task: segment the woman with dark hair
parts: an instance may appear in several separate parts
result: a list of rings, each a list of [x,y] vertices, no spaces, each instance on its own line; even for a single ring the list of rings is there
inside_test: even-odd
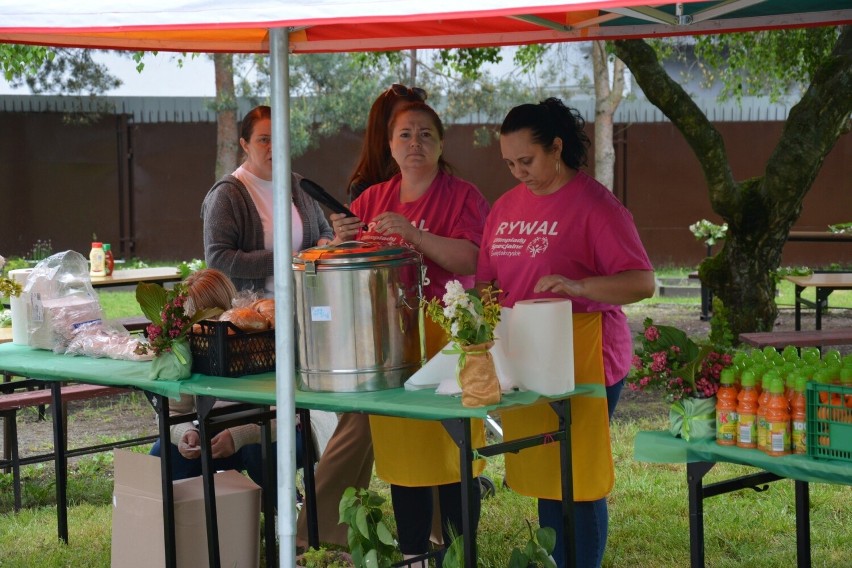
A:
[[[511,109],[502,124],[499,137],[502,156],[513,176],[522,182],[497,199],[486,223],[477,268],[477,286],[493,285],[503,291],[502,306],[511,307],[520,300],[548,298],[570,298],[574,315],[599,311],[602,361],[601,383],[605,383],[607,405],[599,404],[599,423],[604,429],[614,410],[631,363],[632,340],[626,317],[620,306],[652,296],[655,288],[653,269],[628,211],[606,187],[579,169],[586,165],[589,140],[583,131],[584,121],[576,110],[565,106],[560,99],[550,98],[538,104],[525,104]],[[594,567],[601,565],[608,529],[606,496],[575,503],[575,537],[577,566]],[[561,500],[541,497],[548,492],[538,493],[540,525],[555,528],[558,539],[554,557],[559,566],[564,566]],[[524,475],[541,475],[540,487],[553,481],[557,486],[552,494],[560,494],[558,469],[542,468],[532,460],[524,461],[519,455],[518,464],[529,469]],[[502,245],[510,239],[521,255],[507,255]],[[574,421],[573,430],[581,432],[590,426]],[[611,488],[611,483],[604,483],[598,493],[605,495]],[[536,407],[529,411],[541,414],[550,410]],[[514,437],[504,421],[506,439]],[[528,247],[537,238],[537,247]],[[611,466],[611,455],[604,460]]]
[[[458,280],[468,289],[472,286],[481,233],[489,207],[486,200],[475,186],[452,175],[443,157],[443,125],[435,111],[423,102],[411,102],[396,108],[388,125],[389,147],[400,172],[387,181],[370,187],[350,205],[355,217],[331,215],[337,242],[356,239],[392,246],[406,246],[419,251],[424,257],[424,298],[443,297],[447,281]],[[438,487],[444,543],[450,543],[450,531],[461,532],[462,511],[458,449],[441,424],[430,421],[370,416],[377,475],[390,483],[400,549],[406,559],[428,553],[432,514],[432,486]],[[426,319],[426,355],[432,357],[447,343],[442,329]],[[484,445],[484,427],[480,420],[473,428],[474,447]],[[476,497],[474,510],[470,511],[474,532],[479,518],[479,501]],[[474,475],[479,475],[485,464],[477,459]]]
[[[238,290],[253,289],[262,295],[271,296],[273,292],[273,212],[271,110],[269,106],[258,106],[248,112],[242,121],[239,142],[246,156],[245,160],[232,174],[224,176],[207,192],[202,207],[204,249],[207,265],[222,271],[231,279]],[[301,175],[292,173],[292,234],[293,252],[328,242],[333,236],[331,228],[319,205],[300,188]]]
[[[396,106],[404,102],[426,101],[428,95],[424,89],[417,87],[409,87],[399,84],[394,84],[375,100],[371,108],[366,125],[365,136],[358,162],[349,180],[348,189],[350,202],[354,201],[366,188],[388,180],[400,170],[391,156],[388,135],[387,125]]]

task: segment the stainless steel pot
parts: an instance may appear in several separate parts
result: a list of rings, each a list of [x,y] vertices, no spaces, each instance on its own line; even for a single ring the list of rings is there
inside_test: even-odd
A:
[[[385,247],[363,242],[349,242],[336,246],[313,247],[295,256],[292,264],[295,276],[297,371],[302,390],[337,392],[372,391],[398,387],[424,363],[425,357],[421,311],[419,305],[422,294],[422,258],[417,252],[407,248]]]

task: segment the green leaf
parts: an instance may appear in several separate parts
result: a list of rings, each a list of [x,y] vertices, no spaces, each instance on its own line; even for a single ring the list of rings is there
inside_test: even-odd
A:
[[[380,542],[387,545],[391,546],[395,546],[396,542],[392,534],[386,525],[382,522],[377,524],[376,529],[377,536]]]
[[[379,566],[379,562],[376,549],[371,549],[365,554],[363,561],[363,565],[368,568],[377,567]]]
[[[157,325],[162,325],[161,315],[161,311],[167,300],[167,292],[161,285],[153,283],[143,283],[138,284],[136,290],[136,298],[145,317],[153,323]]]
[[[355,513],[355,522],[356,526],[359,531],[364,537],[368,539],[370,538],[369,525],[367,519],[367,512],[366,508],[362,506],[358,506]]]
[[[554,551],[556,543],[556,531],[550,527],[540,527],[536,532],[536,539],[539,544],[549,555]]]
[[[509,562],[508,568],[528,568],[529,564],[529,559],[517,548],[513,549]]]

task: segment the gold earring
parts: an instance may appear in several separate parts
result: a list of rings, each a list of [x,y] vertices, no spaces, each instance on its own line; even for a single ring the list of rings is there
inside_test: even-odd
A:
[[[561,171],[561,164],[559,159],[557,159],[556,162],[556,174],[559,175]]]

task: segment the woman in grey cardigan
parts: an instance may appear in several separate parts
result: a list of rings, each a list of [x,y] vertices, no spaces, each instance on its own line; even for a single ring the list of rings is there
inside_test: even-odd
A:
[[[251,110],[242,121],[240,144],[246,155],[245,162],[230,175],[226,175],[210,189],[202,204],[203,232],[205,259],[208,267],[217,269],[229,276],[238,290],[253,289],[268,296],[273,293],[273,241],[271,111],[269,106],[258,106]],[[318,203],[309,197],[299,186],[300,176],[294,172],[292,182],[292,223],[294,252],[329,242],[335,235]]]

